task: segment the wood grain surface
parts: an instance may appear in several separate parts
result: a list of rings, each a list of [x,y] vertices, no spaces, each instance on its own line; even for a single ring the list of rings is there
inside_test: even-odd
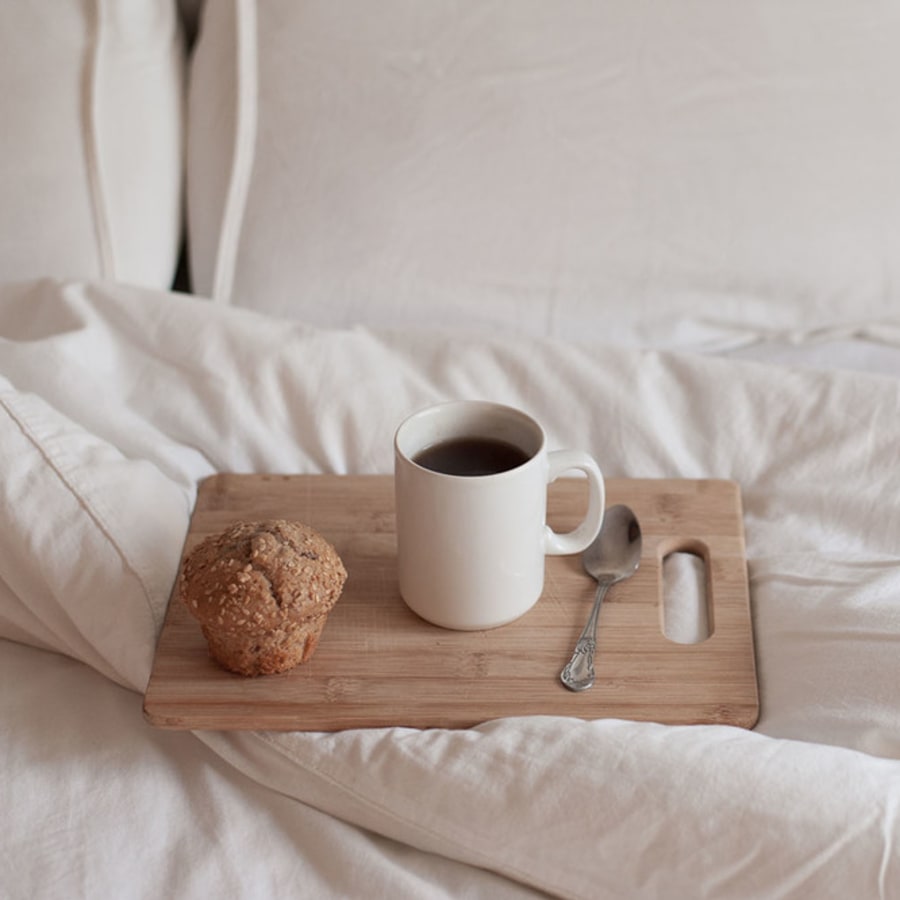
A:
[[[200,628],[176,596],[169,603],[144,701],[144,715],[155,726],[177,729],[341,730],[346,728],[392,726],[463,728],[496,718],[525,715],[573,716],[588,719],[608,717],[682,724],[717,723],[752,728],[758,719],[759,705],[739,486],[723,480],[607,480],[607,504],[627,503],[638,513],[644,537],[642,561],[636,576],[609,590],[600,618],[594,689],[576,695],[563,687],[558,678],[589,613],[595,584],[582,570],[579,557],[547,557],[544,594],[532,610],[516,622],[490,631],[456,632],[428,624],[406,608],[397,590],[393,482],[391,476],[297,476],[221,474],[202,481],[185,549],[236,521],[275,517],[298,519],[312,526],[333,543],[350,573],[342,597],[330,616],[314,658],[288,673],[249,679],[228,673],[210,659]],[[698,644],[677,644],[664,637],[662,619],[662,559],[673,551],[688,550],[707,559],[709,638]],[[574,527],[585,511],[584,484],[578,479],[561,479],[550,487],[548,519],[558,531]]]

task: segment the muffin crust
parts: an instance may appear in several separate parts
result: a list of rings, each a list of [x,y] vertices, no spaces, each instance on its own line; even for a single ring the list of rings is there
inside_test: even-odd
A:
[[[226,669],[245,675],[271,674],[288,670],[312,657],[329,613],[342,592],[347,573],[333,546],[306,524],[284,520],[265,520],[237,523],[220,533],[206,538],[185,557],[179,579],[180,597],[200,624],[212,655]]]

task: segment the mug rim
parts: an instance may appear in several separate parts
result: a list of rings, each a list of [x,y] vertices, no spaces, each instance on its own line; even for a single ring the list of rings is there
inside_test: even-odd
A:
[[[415,469],[434,477],[454,479],[470,482],[481,479],[491,479],[514,475],[534,463],[540,458],[546,447],[546,435],[543,428],[535,418],[517,407],[493,401],[456,399],[443,401],[424,407],[408,415],[396,429],[393,442],[396,456]],[[523,446],[521,441],[511,438],[504,434],[502,438],[513,444],[528,455],[528,459],[510,469],[495,473],[479,475],[458,475],[429,469],[416,462],[413,456],[442,441],[464,436],[482,436],[497,439],[497,434],[478,434],[477,430],[473,433],[471,424],[467,431],[462,422],[444,434],[438,434],[429,442],[419,441],[413,449],[403,446],[405,432],[431,417],[446,416],[455,407],[461,412],[466,411],[488,415],[492,413],[503,415],[511,422],[526,426],[535,438],[533,446]]]

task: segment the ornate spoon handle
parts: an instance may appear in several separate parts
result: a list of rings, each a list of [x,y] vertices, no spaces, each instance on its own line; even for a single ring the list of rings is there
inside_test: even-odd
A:
[[[598,585],[590,615],[578,640],[572,656],[560,674],[560,678],[563,684],[572,691],[581,691],[589,689],[593,686],[595,676],[593,663],[596,644],[596,634],[598,617],[602,602],[611,583],[610,581],[601,581]]]

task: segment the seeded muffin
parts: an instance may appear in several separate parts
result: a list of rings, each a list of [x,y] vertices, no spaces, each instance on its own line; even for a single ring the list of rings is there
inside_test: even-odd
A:
[[[245,676],[284,672],[309,659],[314,652],[329,613],[342,592],[347,573],[335,549],[311,527],[284,519],[237,523],[221,533],[206,538],[186,556],[178,579],[181,599],[199,622],[213,658],[224,668]]]

